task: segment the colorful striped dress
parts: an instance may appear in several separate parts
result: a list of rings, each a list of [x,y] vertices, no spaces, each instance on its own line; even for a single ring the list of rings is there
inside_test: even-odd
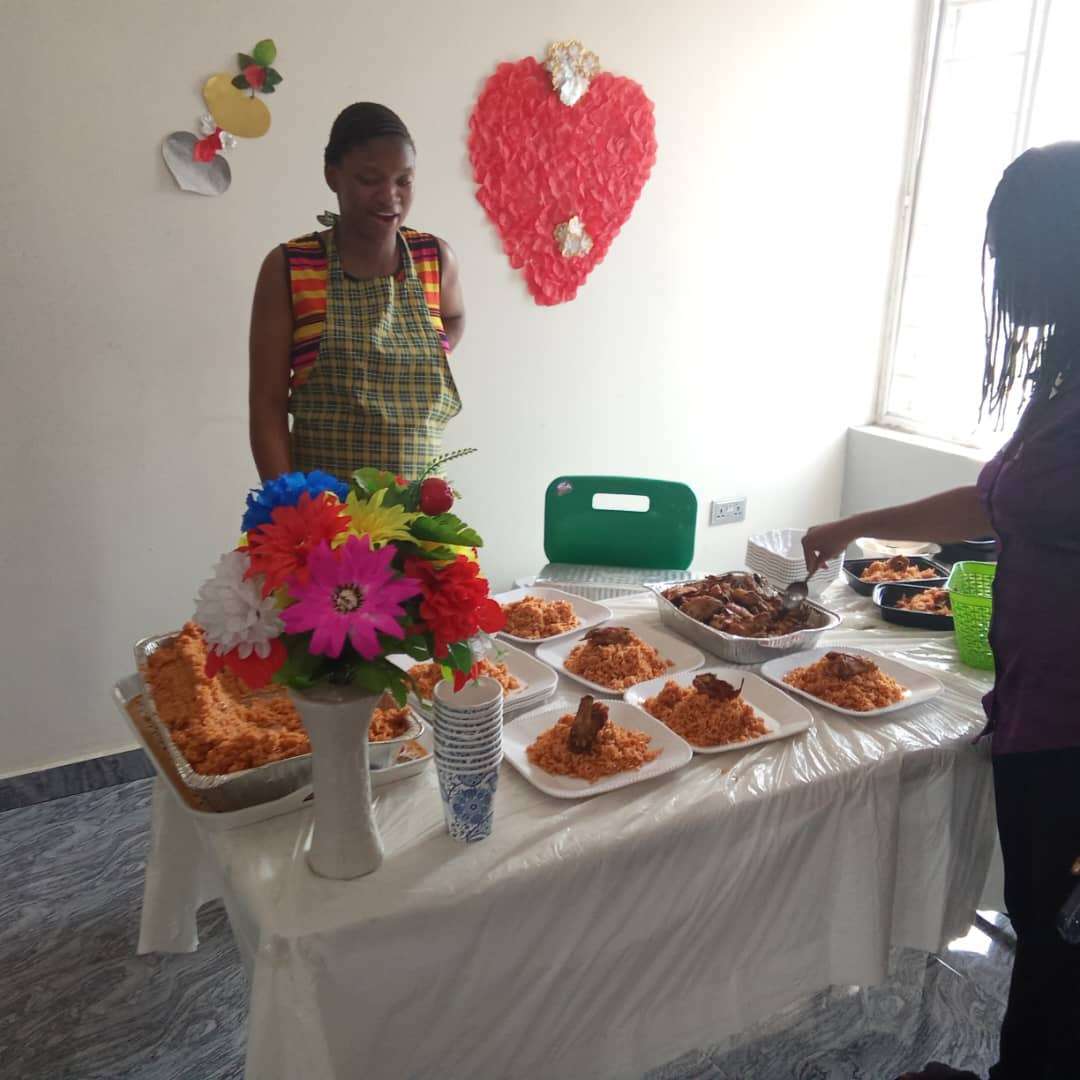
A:
[[[303,236],[284,245],[293,309],[289,411],[293,414],[292,443],[293,468],[302,470],[323,469],[346,480],[359,467],[372,466],[415,477],[439,450],[446,423],[461,410],[460,398],[448,363],[449,346],[441,316],[439,249],[434,236],[404,228],[398,232],[402,266],[396,274],[360,280],[343,273],[332,230]]]

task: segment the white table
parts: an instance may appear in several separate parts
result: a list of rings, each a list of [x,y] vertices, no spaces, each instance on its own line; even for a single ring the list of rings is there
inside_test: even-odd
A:
[[[326,881],[309,873],[303,858],[310,832],[310,810],[212,834],[195,825],[160,779],[156,788],[140,952],[195,949],[197,904],[223,895],[251,980],[247,1075],[251,1080],[403,1077],[576,1077],[632,1075],[748,1026],[805,995],[832,985],[872,984],[884,979],[891,945],[935,951],[968,928],[983,891],[995,841],[989,748],[972,743],[983,723],[978,700],[991,678],[957,664],[951,635],[908,631],[882,624],[868,604],[838,583],[824,601],[846,617],[827,644],[857,644],[929,666],[947,687],[942,697],[882,720],[853,722],[821,708],[804,736],[740,752],[699,757],[674,775],[572,803],[543,796],[505,764],[499,783],[494,836],[478,845],[460,846],[446,835],[433,768],[377,792],[376,810],[388,857],[376,875],[349,882]],[[618,616],[650,612],[651,598],[611,601]],[[578,699],[570,683],[559,689],[568,706]]]

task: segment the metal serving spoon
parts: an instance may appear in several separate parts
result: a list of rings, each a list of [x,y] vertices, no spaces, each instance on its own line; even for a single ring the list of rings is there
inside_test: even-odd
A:
[[[792,583],[786,587],[781,597],[782,607],[786,613],[797,609],[808,599],[808,583],[812,575],[808,575],[805,580]]]

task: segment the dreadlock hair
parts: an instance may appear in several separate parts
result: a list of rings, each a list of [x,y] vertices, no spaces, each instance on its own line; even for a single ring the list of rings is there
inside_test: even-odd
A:
[[[359,102],[346,107],[334,121],[324,153],[325,166],[340,165],[344,156],[349,150],[362,145],[374,138],[385,136],[396,136],[405,140],[415,151],[415,144],[407,127],[398,115],[383,105],[370,102]]]
[[[1080,142],[1063,142],[1026,151],[1007,167],[989,205],[982,261],[986,348],[981,408],[993,413],[1000,425],[1017,380],[1021,383],[1020,405],[1033,392],[1036,399],[1050,394],[1071,365],[1073,351],[1080,342],[1080,204]],[[992,283],[988,291],[987,259],[993,259]]]

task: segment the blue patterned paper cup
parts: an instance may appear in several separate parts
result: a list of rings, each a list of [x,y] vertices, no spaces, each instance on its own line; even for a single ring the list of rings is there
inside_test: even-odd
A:
[[[499,765],[476,771],[460,771],[452,769],[437,761],[436,766],[446,825],[451,838],[463,842],[475,842],[487,838],[492,833],[494,814],[494,799],[498,781]]]
[[[502,729],[474,739],[464,739],[452,735],[448,736],[440,733],[436,737],[436,743],[440,748],[451,749],[466,753],[470,753],[489,747],[498,747],[502,745]]]
[[[468,682],[459,692],[455,692],[451,683],[445,680],[437,684],[433,692],[433,706],[448,712],[467,715],[486,712],[497,706],[501,708],[503,697],[502,687],[497,681],[485,675]]]
[[[488,753],[469,758],[464,758],[443,754],[437,751],[434,755],[435,761],[440,765],[453,772],[478,772],[497,766],[503,758],[503,751],[499,749]]]

